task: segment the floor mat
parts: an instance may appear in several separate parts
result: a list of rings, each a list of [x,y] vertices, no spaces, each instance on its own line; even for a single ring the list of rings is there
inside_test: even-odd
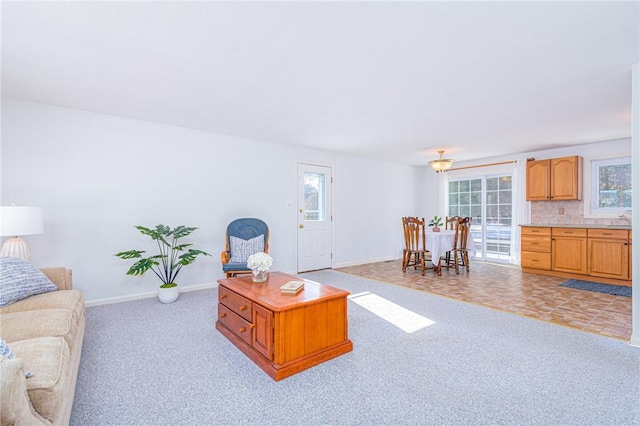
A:
[[[559,285],[565,287],[591,291],[620,296],[631,297],[632,287],[607,284],[586,281],[571,279]]]

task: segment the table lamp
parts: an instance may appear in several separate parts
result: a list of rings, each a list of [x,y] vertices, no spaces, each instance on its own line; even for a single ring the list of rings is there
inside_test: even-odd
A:
[[[43,233],[43,216],[42,209],[38,207],[18,206],[13,205],[0,207],[0,236],[12,236],[3,245],[0,255],[5,256],[21,258],[30,262],[31,258],[30,253],[26,242],[18,236],[39,234]]]

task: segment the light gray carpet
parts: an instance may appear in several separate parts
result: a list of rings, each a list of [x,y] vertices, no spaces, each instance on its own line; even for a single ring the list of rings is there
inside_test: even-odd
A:
[[[176,303],[165,306],[154,299],[88,308],[86,333],[71,425],[439,425],[640,425],[640,350],[620,341],[412,290],[327,270],[302,275],[307,278],[349,290],[352,294],[369,291],[435,321],[433,326],[409,334],[350,301],[349,306],[349,332],[355,351],[276,383],[215,330],[217,294],[213,289],[181,294]]]

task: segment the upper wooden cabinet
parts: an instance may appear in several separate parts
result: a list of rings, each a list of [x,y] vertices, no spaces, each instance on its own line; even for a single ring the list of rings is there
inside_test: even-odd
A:
[[[527,166],[526,197],[527,201],[554,200],[582,200],[582,157],[576,156],[571,156],[551,159],[528,161]]]

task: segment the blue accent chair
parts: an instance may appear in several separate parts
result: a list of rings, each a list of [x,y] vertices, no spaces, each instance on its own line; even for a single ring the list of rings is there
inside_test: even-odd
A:
[[[239,218],[231,222],[228,226],[226,231],[225,240],[226,245],[225,250],[221,254],[222,269],[225,273],[227,278],[236,276],[240,274],[247,274],[252,272],[247,266],[246,262],[230,262],[234,254],[231,252],[232,246],[230,242],[230,237],[234,236],[243,240],[249,240],[260,235],[264,235],[264,252],[268,254],[269,244],[269,228],[265,222],[256,218]]]

